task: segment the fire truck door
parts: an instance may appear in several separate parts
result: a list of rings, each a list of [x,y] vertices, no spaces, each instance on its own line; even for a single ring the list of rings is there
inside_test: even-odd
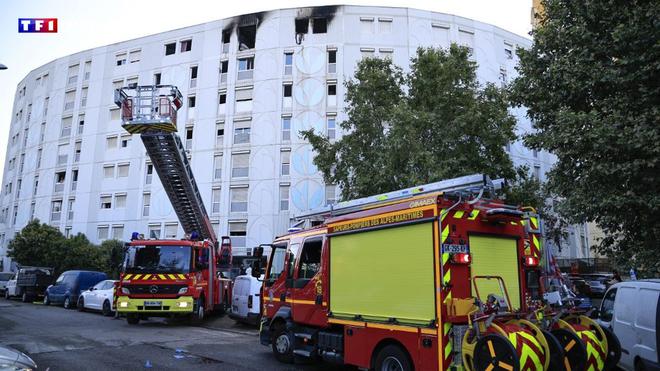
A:
[[[264,287],[263,293],[264,313],[266,317],[273,317],[279,308],[285,303],[287,293],[286,280],[288,259],[288,250],[286,244],[279,244],[273,246],[271,253],[270,260],[263,285]]]
[[[313,324],[313,319],[324,313],[318,313],[323,311],[323,298],[322,285],[320,281],[321,260],[323,243],[323,236],[316,236],[305,240],[299,254],[290,289],[292,301],[292,310],[294,322],[306,324]]]

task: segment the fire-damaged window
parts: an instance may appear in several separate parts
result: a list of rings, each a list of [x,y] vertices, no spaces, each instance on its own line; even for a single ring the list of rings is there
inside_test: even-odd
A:
[[[222,31],[222,53],[228,53],[231,35],[231,29],[227,29]]]
[[[327,33],[327,19],[325,18],[313,18],[312,23],[312,32],[315,34]]]
[[[256,36],[257,27],[256,22],[255,24],[240,26],[238,28],[238,39],[239,43],[238,50],[240,51],[247,50],[255,48]]]
[[[295,30],[296,34],[307,34],[308,32],[309,22],[309,18],[299,18],[295,19]]]

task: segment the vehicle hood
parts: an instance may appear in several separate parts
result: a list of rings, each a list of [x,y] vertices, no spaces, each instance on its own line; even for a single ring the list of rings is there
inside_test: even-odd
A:
[[[0,345],[0,370],[32,370],[37,368],[36,363],[28,356],[23,353],[13,349],[6,347]]]

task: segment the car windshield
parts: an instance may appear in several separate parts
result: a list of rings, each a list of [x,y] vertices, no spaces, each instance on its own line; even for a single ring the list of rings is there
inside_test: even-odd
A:
[[[146,246],[130,246],[126,253],[124,263],[124,271],[128,273],[142,272],[147,273],[187,273],[190,271],[191,259],[191,246],[164,245],[160,246],[156,245],[148,245]]]

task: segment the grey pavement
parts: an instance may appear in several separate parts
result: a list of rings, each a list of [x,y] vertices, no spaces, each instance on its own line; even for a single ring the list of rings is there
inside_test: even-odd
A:
[[[96,371],[113,370],[306,370],[312,371],[337,369],[331,365],[287,365],[276,362],[269,347],[260,345],[256,328],[238,324],[226,317],[215,317],[207,320],[200,326],[189,326],[183,321],[167,321],[159,318],[141,322],[136,326],[127,324],[125,320],[106,317],[96,313],[82,312],[38,304],[30,304],[0,299],[0,344],[26,352],[38,365],[40,370],[92,370]],[[144,367],[149,363],[151,368]]]

